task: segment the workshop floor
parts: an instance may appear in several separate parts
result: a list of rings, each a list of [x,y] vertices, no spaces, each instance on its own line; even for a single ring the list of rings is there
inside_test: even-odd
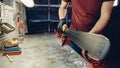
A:
[[[27,35],[25,35],[24,40],[20,45],[19,43],[19,47],[21,47],[22,51],[21,55],[19,55],[11,56],[11,57],[13,61],[14,62],[9,62],[7,58],[4,56],[0,57],[0,68],[87,68],[89,64],[83,59],[75,52],[68,46],[66,46],[62,47],[61,44],[60,40],[56,38],[55,34],[51,33],[45,33],[41,34]]]

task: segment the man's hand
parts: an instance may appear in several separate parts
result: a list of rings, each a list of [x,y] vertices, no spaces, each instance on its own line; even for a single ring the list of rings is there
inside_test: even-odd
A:
[[[58,27],[57,26],[58,31],[63,32],[62,28],[65,23],[66,25],[66,23],[65,19],[61,19],[59,22]]]

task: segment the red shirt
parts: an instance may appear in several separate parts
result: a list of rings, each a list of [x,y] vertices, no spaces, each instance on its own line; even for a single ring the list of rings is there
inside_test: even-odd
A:
[[[72,9],[72,17],[71,24],[70,28],[73,29],[81,30],[82,31],[89,31],[94,25],[96,23],[100,16],[101,7],[103,2],[106,1],[115,1],[113,0],[71,0]],[[63,1],[69,2],[70,0],[65,0]]]

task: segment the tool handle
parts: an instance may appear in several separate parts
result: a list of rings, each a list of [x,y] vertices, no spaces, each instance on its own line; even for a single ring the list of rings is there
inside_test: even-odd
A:
[[[8,58],[8,61],[13,62],[13,61],[9,55],[7,53],[6,57]]]

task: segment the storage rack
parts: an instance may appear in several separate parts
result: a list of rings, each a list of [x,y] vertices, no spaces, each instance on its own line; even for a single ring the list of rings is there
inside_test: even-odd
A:
[[[55,30],[59,21],[58,16],[58,11],[61,1],[62,0],[34,0],[35,2],[35,7],[31,8],[26,8],[27,12],[27,17],[28,27],[29,31],[27,32],[32,32],[30,31],[35,32],[50,32],[54,31],[54,28]],[[66,19],[69,23],[70,22],[71,16],[71,6],[68,6],[68,12],[69,10],[68,14],[70,15],[67,15]]]

